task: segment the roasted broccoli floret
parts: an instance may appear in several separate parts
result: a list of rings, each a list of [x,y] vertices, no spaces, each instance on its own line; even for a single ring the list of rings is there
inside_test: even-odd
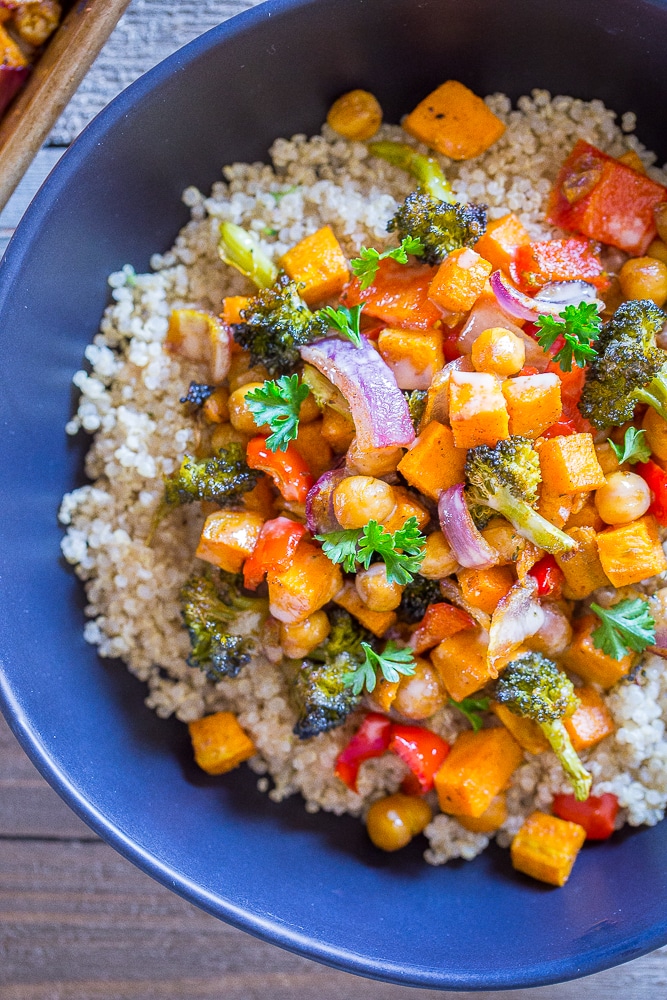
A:
[[[398,611],[399,617],[409,622],[419,622],[424,617],[427,608],[430,604],[442,602],[443,600],[438,581],[430,580],[417,574],[404,589]]]
[[[415,431],[418,432],[420,424],[426,408],[427,396],[427,390],[416,389],[411,391],[405,391],[404,394]]]
[[[182,587],[180,595],[182,617],[190,636],[191,652],[187,661],[190,666],[200,668],[211,681],[218,681],[224,677],[236,677],[243,666],[249,661],[254,644],[251,628],[257,626],[256,614],[266,614],[267,602],[260,598],[244,596],[241,592],[241,577],[220,572],[215,581],[210,572],[193,574]],[[241,616],[254,611],[252,619],[243,620]]]
[[[306,739],[341,725],[352,710],[358,707],[360,699],[344,681],[345,675],[357,668],[365,660],[365,653],[361,646],[362,641],[369,641],[374,637],[341,608],[335,608],[329,614],[331,631],[327,639],[310,654],[309,658],[298,665],[296,675],[291,688],[293,699],[299,715],[294,731],[299,738]]]
[[[449,203],[436,200],[421,190],[408,195],[387,226],[388,232],[395,232],[400,240],[410,237],[420,239],[423,249],[420,258],[432,266],[441,263],[449,253],[462,247],[472,247],[486,231],[486,207],[482,205]]]
[[[252,364],[263,364],[272,376],[291,372],[300,361],[299,347],[327,334],[328,323],[320,313],[312,313],[300,296],[297,284],[283,273],[270,288],[261,290],[240,313],[244,322],[232,325],[234,338],[239,345],[250,352]]]
[[[635,408],[638,403],[647,404],[655,409],[663,418],[667,420],[667,353],[657,346],[656,337],[667,321],[667,315],[650,300],[631,300],[622,304],[603,328],[595,344],[597,355],[591,362],[579,404],[580,413],[598,429],[621,425],[633,418]]]
[[[574,749],[562,720],[574,712],[579,704],[572,681],[553,662],[537,652],[527,652],[508,664],[495,686],[496,701],[506,705],[513,713],[532,720],[538,724],[552,747],[572,785],[577,799],[584,800],[588,798],[592,781],[591,775],[587,772]]]
[[[418,182],[420,188],[435,201],[454,203],[455,199],[451,186],[436,159],[418,153],[411,145],[390,141],[380,141],[369,144],[368,148],[370,153],[411,174]]]
[[[190,404],[197,408],[201,407],[206,400],[215,390],[216,386],[191,381],[185,396],[180,398],[181,404]]]
[[[483,445],[470,449],[465,463],[466,499],[477,526],[483,528],[496,512],[501,514],[514,526],[518,533],[548,552],[555,553],[573,550],[577,545],[569,536],[553,525],[534,510],[538,498],[537,491],[541,477],[538,455],[531,440],[520,436],[511,436],[492,447]]]

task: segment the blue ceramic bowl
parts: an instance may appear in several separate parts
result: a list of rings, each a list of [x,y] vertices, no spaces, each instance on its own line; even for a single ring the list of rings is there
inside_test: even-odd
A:
[[[106,275],[128,261],[144,269],[153,250],[168,247],[186,217],[179,195],[189,183],[208,188],[224,162],[261,159],[275,136],[316,131],[332,98],[357,85],[376,91],[391,121],[446,77],[460,78],[480,93],[501,89],[516,97],[538,86],[638,111],[640,137],[667,159],[662,112],[667,105],[667,4],[660,0],[372,0],[278,0],[260,6],[201,37],[136,83],[99,116],[63,158],[32,204],[0,267],[0,404],[3,426],[0,650],[0,702],[13,730],[42,773],[80,816],[121,853],[163,883],[218,917],[280,945],[345,970],[408,985],[465,990],[532,986],[584,975],[640,955],[667,942],[667,824],[615,836],[610,842],[583,851],[568,886],[557,891],[513,873],[506,853],[491,849],[475,861],[434,869],[423,863],[418,844],[393,857],[373,850],[357,820],[305,813],[299,800],[276,805],[255,791],[255,777],[241,769],[222,780],[209,779],[193,767],[185,726],[160,721],[143,706],[144,690],[120,665],[100,661],[83,640],[82,588],[60,560],[56,513],[61,495],[80,482],[84,442],[69,442],[62,430],[72,411],[71,374],[78,368],[107,300]]]

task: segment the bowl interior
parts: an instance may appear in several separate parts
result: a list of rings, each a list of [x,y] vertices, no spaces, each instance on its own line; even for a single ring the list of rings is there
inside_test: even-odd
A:
[[[640,139],[667,158],[661,108],[667,107],[667,6],[664,1],[495,0],[287,0],[263,4],[197,40],[132,86],[102,114],[67,153],[36,198],[0,266],[0,393],[5,459],[0,468],[3,526],[0,542],[0,701],[16,734],[44,774],[81,816],[133,862],[208,911],[279,944],[353,972],[407,984],[454,989],[493,989],[540,984],[582,975],[634,957],[667,941],[667,826],[621,834],[607,844],[584,850],[569,885],[556,891],[512,873],[505,853],[491,849],[475,861],[433,869],[423,863],[419,844],[394,857],[372,850],[358,821],[306,813],[297,799],[277,806],[256,791],[254,777],[241,769],[222,780],[208,779],[192,765],[185,726],[159,720],[143,706],[143,688],[118,664],[100,661],[82,637],[84,601],[79,583],[59,560],[56,513],[61,495],[80,482],[85,441],[69,441],[62,430],[73,408],[70,383],[107,301],[106,275],[128,262],[144,270],[153,251],[167,248],[187,217],[179,196],[189,183],[208,188],[226,162],[261,159],[275,136],[317,131],[332,98],[357,85],[375,91],[392,121],[445,78],[459,78],[481,94],[502,89],[514,98],[536,86],[638,112]]]

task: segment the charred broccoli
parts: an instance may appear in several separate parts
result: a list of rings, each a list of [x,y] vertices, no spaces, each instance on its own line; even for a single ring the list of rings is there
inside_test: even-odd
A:
[[[327,334],[328,322],[320,313],[312,313],[300,296],[297,285],[284,273],[279,275],[272,287],[260,290],[245,309],[241,310],[242,323],[232,325],[233,335],[239,345],[250,352],[252,364],[262,364],[273,375],[291,372],[300,361],[299,347]]]
[[[400,240],[410,237],[420,239],[423,250],[420,256],[427,264],[434,265],[441,263],[449,253],[462,247],[472,247],[486,231],[486,206],[472,204],[466,205],[455,203],[451,204],[436,200],[421,190],[410,193],[387,225],[388,232],[396,232]]]
[[[511,436],[492,447],[483,445],[469,449],[465,465],[466,499],[476,524],[482,529],[496,512],[505,517],[515,528],[518,533],[549,553],[558,553],[574,549],[577,545],[569,536],[553,525],[534,510],[538,498],[537,491],[541,477],[538,455],[531,440],[520,436]]]
[[[434,200],[453,204],[455,200],[451,185],[443,173],[436,159],[418,153],[411,145],[389,141],[379,141],[369,144],[369,152],[391,164],[411,174],[418,182],[421,189]]]
[[[427,607],[431,604],[441,602],[443,598],[439,586],[439,582],[417,575],[404,589],[398,611],[399,617],[409,622],[419,622],[424,617]]]
[[[360,699],[346,684],[345,675],[357,668],[365,659],[365,653],[360,643],[373,639],[371,635],[342,608],[335,608],[329,614],[331,630],[327,639],[310,654],[309,658],[298,665],[295,679],[292,686],[292,694],[299,716],[293,732],[300,738],[306,739],[341,725],[349,714],[358,706]]]
[[[190,636],[191,652],[187,661],[190,666],[200,668],[211,681],[218,681],[224,677],[236,677],[243,666],[249,661],[254,645],[251,626],[256,626],[256,615],[266,613],[266,600],[246,596],[241,593],[241,578],[220,571],[216,583],[209,572],[192,575],[181,588],[180,596],[182,617]],[[242,622],[241,615],[254,611],[253,621]]]
[[[622,304],[603,328],[595,345],[598,354],[590,364],[579,404],[580,413],[598,429],[621,425],[633,418],[635,406],[641,402],[652,407],[667,420],[667,353],[657,346],[656,337],[667,321],[667,315],[650,300],[631,300]]]
[[[190,404],[197,408],[201,407],[206,400],[217,388],[213,385],[191,381],[188,388],[186,395],[178,400],[183,404]]]
[[[415,431],[418,433],[420,424],[426,408],[427,396],[427,390],[415,389],[411,391],[405,391],[404,394]]]
[[[573,714],[579,704],[572,681],[553,662],[537,652],[527,652],[508,664],[495,686],[495,696],[498,702],[506,705],[513,713],[533,720],[539,725],[561,763],[573,787],[576,798],[581,801],[588,798],[592,781],[591,775],[587,772],[574,749],[562,720]]]

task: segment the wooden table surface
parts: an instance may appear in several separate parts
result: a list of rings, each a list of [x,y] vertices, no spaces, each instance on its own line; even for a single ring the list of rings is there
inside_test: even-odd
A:
[[[151,880],[108,847],[77,818],[41,778],[0,717],[0,1000],[247,1000],[424,1000],[428,997],[464,996],[385,985],[331,970],[257,940],[210,917]],[[0,254],[32,195],[67,145],[92,116],[123,87],[171,51],[228,16],[253,5],[253,0],[134,0],[52,135],[50,146],[42,151],[0,218]],[[514,992],[477,995],[498,1000],[656,1000],[667,997],[667,948],[618,969],[560,986]]]

